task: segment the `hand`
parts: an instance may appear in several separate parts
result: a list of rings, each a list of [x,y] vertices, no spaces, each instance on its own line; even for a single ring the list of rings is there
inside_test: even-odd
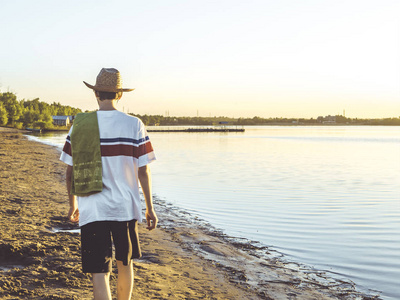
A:
[[[79,222],[79,209],[77,207],[73,206],[74,207],[70,207],[68,215],[68,219],[72,222],[75,223]]]
[[[145,214],[147,222],[147,226],[146,229],[151,230],[155,229],[157,225],[158,221],[158,219],[154,210],[153,209],[151,210],[146,210],[146,214]]]

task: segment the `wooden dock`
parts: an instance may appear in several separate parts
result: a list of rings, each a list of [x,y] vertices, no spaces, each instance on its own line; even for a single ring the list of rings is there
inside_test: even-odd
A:
[[[207,132],[243,132],[246,130],[243,128],[194,128],[178,129],[180,128],[174,129],[169,128],[165,129],[161,129],[147,128],[147,132],[184,132],[191,133],[198,132],[196,133]]]

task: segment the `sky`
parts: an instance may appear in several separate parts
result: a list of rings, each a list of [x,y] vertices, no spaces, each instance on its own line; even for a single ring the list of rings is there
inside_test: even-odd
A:
[[[117,109],[136,114],[155,114],[175,116],[282,117],[315,118],[319,116],[343,114],[347,117],[372,118],[400,117],[400,0],[279,0],[212,0],[117,0],[113,1],[93,0],[48,0],[0,0],[2,15],[0,22],[0,90],[15,92],[19,100],[37,98],[48,103],[57,102],[86,110],[98,108],[93,93],[82,81],[95,84],[97,74],[103,66],[117,68],[121,73],[124,88],[135,88],[134,92],[124,93]]]

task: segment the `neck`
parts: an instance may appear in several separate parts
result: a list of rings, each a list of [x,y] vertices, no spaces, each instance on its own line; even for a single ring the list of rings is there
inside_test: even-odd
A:
[[[102,101],[98,100],[99,108],[99,110],[107,111],[112,110],[117,110],[116,106],[117,100],[104,100]]]

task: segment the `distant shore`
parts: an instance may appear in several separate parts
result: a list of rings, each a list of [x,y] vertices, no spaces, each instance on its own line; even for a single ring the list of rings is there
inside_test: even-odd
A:
[[[321,273],[316,272],[302,271],[298,264],[290,264],[271,254],[269,249],[255,246],[245,241],[237,241],[196,222],[189,215],[185,216],[175,208],[155,198],[156,207],[160,220],[160,228],[149,233],[140,225],[140,235],[143,258],[134,262],[135,276],[135,299],[300,299],[379,299],[356,291],[351,282],[336,281]],[[79,233],[66,231],[78,228],[67,221],[66,216],[68,208],[65,186],[65,165],[59,161],[59,151],[54,147],[28,140],[18,130],[0,127],[0,198],[1,202],[0,213],[1,230],[0,235],[0,299],[92,299],[91,282],[88,275],[81,274]],[[114,293],[116,277],[112,274],[112,284]]]

